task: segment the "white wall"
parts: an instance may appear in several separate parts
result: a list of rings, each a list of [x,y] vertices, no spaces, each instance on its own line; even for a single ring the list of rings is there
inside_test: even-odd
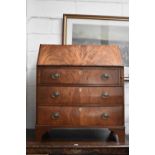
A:
[[[128,9],[128,0],[27,0],[27,69],[26,67],[27,73],[27,128],[35,128],[35,97],[36,91],[35,86],[36,74],[35,76],[36,70],[36,62],[38,53],[39,45],[42,43],[57,44],[61,44],[62,28],[62,18],[64,13],[81,14],[105,15],[126,16],[129,14]],[[128,117],[128,106],[129,108],[128,99],[128,81],[125,84],[125,111],[126,133],[128,133],[129,124]]]

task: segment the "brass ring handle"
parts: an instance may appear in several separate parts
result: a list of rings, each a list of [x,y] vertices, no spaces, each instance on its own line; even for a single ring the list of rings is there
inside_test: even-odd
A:
[[[105,93],[102,93],[101,97],[102,95],[102,98],[106,98],[110,96],[108,92],[103,92]]]
[[[54,112],[51,114],[51,118],[55,120],[59,118],[60,116],[59,112]]]
[[[109,114],[107,113],[103,113],[101,116],[101,118],[105,120],[109,118]]]
[[[52,79],[55,80],[60,78],[60,73],[52,73],[51,76]]]
[[[60,93],[58,92],[53,92],[51,96],[53,98],[59,97],[60,95]]]
[[[105,73],[101,75],[101,79],[104,80],[106,80],[110,78],[110,75],[106,73]]]

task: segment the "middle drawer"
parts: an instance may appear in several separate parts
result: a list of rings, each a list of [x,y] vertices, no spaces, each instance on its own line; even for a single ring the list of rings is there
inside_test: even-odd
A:
[[[65,106],[70,105],[74,106],[75,105],[88,105],[92,106],[95,105],[96,107],[97,103],[99,106],[109,106],[122,105],[123,103],[123,87],[60,87],[38,86],[37,93],[37,104],[40,105],[63,105]]]

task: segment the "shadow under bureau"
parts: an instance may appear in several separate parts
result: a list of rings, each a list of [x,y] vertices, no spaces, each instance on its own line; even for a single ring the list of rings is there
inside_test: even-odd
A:
[[[37,82],[36,113],[36,140],[41,141],[43,134],[48,133],[53,128],[109,128],[110,131],[118,136],[120,142],[124,142],[125,138],[124,115],[124,69],[122,62],[120,51],[118,47],[114,45],[104,45],[100,46],[96,45],[41,45],[40,47],[37,65]]]

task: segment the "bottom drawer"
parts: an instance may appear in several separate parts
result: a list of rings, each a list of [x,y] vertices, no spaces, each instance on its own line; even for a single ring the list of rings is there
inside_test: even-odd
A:
[[[121,107],[62,107],[40,106],[39,108],[38,106],[37,124],[40,125],[49,125],[59,127],[97,127],[102,126],[100,127],[113,126],[119,126],[123,125],[124,121],[124,112],[123,107],[119,106]]]

